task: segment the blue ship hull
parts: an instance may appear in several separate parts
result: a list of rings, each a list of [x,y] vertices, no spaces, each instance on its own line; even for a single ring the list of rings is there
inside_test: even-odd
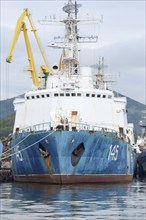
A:
[[[21,133],[15,134],[11,143],[12,153],[12,169],[15,181],[30,182],[40,182],[61,184],[66,183],[112,182],[120,182],[131,181],[133,176],[133,163],[132,150],[130,145],[124,141],[119,139],[112,133],[82,131],[79,132],[74,131],[42,131],[44,132]]]

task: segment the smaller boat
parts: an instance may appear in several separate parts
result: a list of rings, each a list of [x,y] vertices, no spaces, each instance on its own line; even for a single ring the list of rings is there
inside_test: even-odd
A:
[[[139,179],[146,179],[146,125],[145,121],[141,121],[141,124],[140,125],[144,130],[142,137],[139,137],[137,141],[135,148],[134,146],[135,156],[135,160],[134,173],[134,177],[135,177]],[[143,118],[145,118],[144,116]]]
[[[143,152],[138,155],[137,159],[138,173],[139,178],[146,178],[146,150],[143,151]]]
[[[140,144],[138,139],[137,143],[138,143],[135,148],[135,154],[136,152],[135,159],[134,175],[134,177],[141,179],[146,178],[146,137],[145,135],[143,139],[139,139],[141,140],[141,142]]]

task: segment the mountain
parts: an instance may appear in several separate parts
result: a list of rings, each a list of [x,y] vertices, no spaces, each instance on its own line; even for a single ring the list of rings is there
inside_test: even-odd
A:
[[[11,98],[9,99],[0,101],[0,138],[1,138],[8,135],[13,132],[13,127],[14,123],[15,115],[14,109],[13,102],[15,98]]]
[[[141,122],[142,112],[144,110],[146,110],[146,105],[143,104],[128,97],[125,98],[127,98],[127,113],[128,123],[133,123],[134,125],[134,132],[139,135],[141,134],[141,127],[139,125],[140,120]],[[117,97],[125,97],[121,94],[116,92],[114,92],[114,95]]]
[[[14,109],[13,102],[15,98],[13,98],[9,99],[0,101],[0,120],[12,114],[13,112],[14,114]]]
[[[10,133],[12,133],[14,121],[15,115],[14,109],[13,102],[15,98],[11,98],[6,100],[0,101],[0,138],[4,136],[6,136]],[[141,119],[141,112],[144,110],[146,110],[146,105],[145,105],[134,100],[128,97],[126,97],[127,99],[127,112],[128,122],[134,124],[134,132],[138,135],[140,134],[141,130],[139,124],[139,123]],[[114,92],[115,94],[115,96],[119,96],[121,97],[124,96],[119,93],[115,92]]]
[[[11,133],[12,133],[13,129],[14,121],[15,117],[15,113],[13,113],[9,115],[2,119],[0,119],[0,138],[7,136]]]

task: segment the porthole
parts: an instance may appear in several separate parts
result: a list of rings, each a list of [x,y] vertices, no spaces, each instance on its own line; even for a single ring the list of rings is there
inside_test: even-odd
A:
[[[38,95],[35,97],[40,98],[40,96]]]
[[[92,97],[95,97],[95,94],[92,94]]]
[[[76,96],[76,93],[73,93],[70,95],[75,96]]]
[[[91,94],[86,94],[86,97],[89,97],[90,95]]]
[[[64,96],[64,93],[60,93],[60,96]]]
[[[55,93],[54,95],[55,97],[58,96],[58,93]]]
[[[33,96],[30,97],[33,99],[35,99],[35,97]]]
[[[99,94],[98,93],[97,98],[100,98],[101,95]]]
[[[66,96],[70,96],[70,93],[66,93]]]
[[[40,96],[43,98],[46,96],[42,95]]]
[[[103,95],[103,98],[106,98],[106,95]]]

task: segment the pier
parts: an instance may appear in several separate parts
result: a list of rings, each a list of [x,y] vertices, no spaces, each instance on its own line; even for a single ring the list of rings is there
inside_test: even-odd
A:
[[[3,147],[2,154],[0,160],[0,183],[6,182],[4,183],[11,182],[13,181],[13,176],[11,166],[11,152],[10,147],[11,135],[10,135],[7,137],[2,138],[2,143]]]

